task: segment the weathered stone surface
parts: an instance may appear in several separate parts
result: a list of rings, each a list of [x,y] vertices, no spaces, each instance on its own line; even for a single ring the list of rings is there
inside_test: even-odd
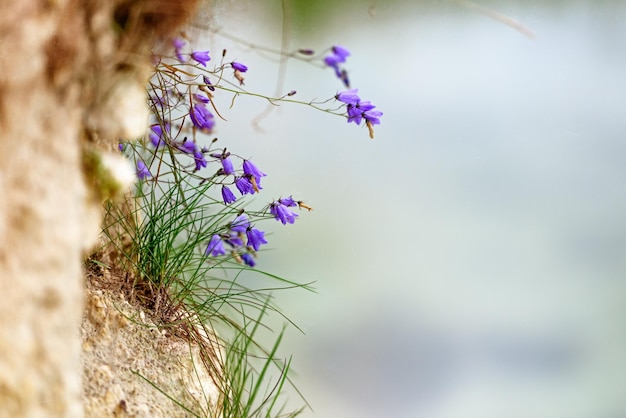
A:
[[[0,308],[0,417],[82,417],[80,369],[81,344],[79,332],[83,298],[82,257],[86,248],[94,242],[99,223],[98,193],[86,179],[81,152],[88,142],[103,148],[111,148],[117,139],[137,125],[120,113],[108,113],[119,84],[142,87],[146,80],[150,49],[160,39],[187,19],[194,9],[196,1],[134,0],[22,0],[0,2],[0,174],[0,287],[4,294]],[[126,115],[134,108],[141,113],[145,103],[124,104]],[[119,395],[112,386],[112,397]]]
[[[210,416],[210,411],[216,412],[220,391],[202,362],[199,346],[159,328],[142,309],[128,303],[121,294],[112,291],[87,289],[86,307],[81,330],[83,345],[83,392],[86,416],[95,418],[107,416],[128,417],[181,417],[192,416],[189,412],[174,403],[164,393],[175,399],[198,416]]]

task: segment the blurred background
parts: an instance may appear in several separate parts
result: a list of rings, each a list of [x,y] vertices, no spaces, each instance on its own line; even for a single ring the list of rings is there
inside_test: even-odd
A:
[[[289,330],[282,352],[294,354],[295,382],[313,408],[303,417],[554,418],[626,418],[626,9],[626,1],[475,1],[482,6],[502,14],[497,20],[466,2],[402,0],[266,0],[258,2],[216,0],[204,17],[218,33],[205,33],[197,46],[211,49],[214,60],[225,47],[229,58],[248,64],[247,89],[273,96],[280,83],[278,58],[219,34],[233,35],[258,45],[279,49],[284,41],[290,50],[309,47],[321,53],[336,44],[352,51],[346,64],[353,87],[385,113],[372,141],[366,129],[308,107],[283,104],[254,126],[252,120],[266,109],[264,100],[240,96],[230,110],[232,95],[219,94],[215,101],[229,122],[218,122],[216,134],[231,151],[253,160],[267,174],[256,206],[290,193],[314,207],[314,212],[303,212],[294,226],[268,222],[270,250],[260,253],[259,268],[299,282],[315,282],[316,294],[295,290],[276,294],[277,302],[306,335]],[[300,100],[327,99],[344,89],[331,69],[290,59],[280,94],[295,89]],[[533,40],[504,22],[504,15],[535,34]]]

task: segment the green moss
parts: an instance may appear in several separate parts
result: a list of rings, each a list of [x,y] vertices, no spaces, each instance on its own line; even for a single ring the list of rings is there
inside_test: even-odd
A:
[[[90,145],[83,146],[83,171],[86,183],[89,190],[96,201],[102,202],[118,196],[123,192],[124,186],[107,165],[103,162],[103,155],[101,151]]]

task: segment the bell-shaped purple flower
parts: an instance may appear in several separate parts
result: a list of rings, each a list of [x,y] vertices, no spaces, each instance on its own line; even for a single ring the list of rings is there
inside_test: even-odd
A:
[[[257,252],[262,244],[268,244],[264,237],[264,232],[252,227],[249,227],[246,232],[247,238],[247,245],[251,247]]]
[[[138,160],[137,163],[137,169],[136,173],[138,178],[142,180],[152,177],[152,176],[149,170],[145,164],[142,160]]]
[[[154,95],[150,95],[150,100],[153,105],[160,108],[164,108],[162,107],[167,104],[167,97],[165,96]]]
[[[176,56],[179,61],[183,63],[187,61],[186,60],[182,54],[182,49],[185,45],[185,41],[181,39],[177,38],[173,39],[173,44],[175,51]]]
[[[182,144],[179,148],[182,151],[188,154],[193,154],[196,152],[197,148],[196,144],[191,140],[185,138],[184,142]]]
[[[357,108],[363,112],[365,112],[373,109],[377,106],[372,105],[371,102],[367,101],[359,101],[356,106],[356,108]]]
[[[338,93],[335,97],[338,101],[348,104],[356,106],[360,100],[360,99],[358,95],[358,89],[353,89],[351,90],[350,90]]]
[[[348,105],[347,110],[348,119],[348,123],[354,122],[355,124],[360,125],[360,124],[362,120],[362,113],[363,113],[360,109],[355,106],[351,105]]]
[[[249,253],[245,253],[241,254],[241,256],[242,259],[245,264],[250,267],[254,267],[256,265],[256,261],[255,261],[253,256]]]
[[[163,131],[160,125],[156,124],[151,126],[151,131],[149,135],[149,138],[154,147],[157,148],[164,146],[166,144],[164,139],[163,138]]]
[[[245,233],[250,226],[250,222],[246,214],[241,214],[236,217],[231,223],[230,228],[231,231],[239,233]]]
[[[221,158],[221,162],[223,169],[224,174],[228,175],[236,173],[235,172],[232,162],[229,157],[225,157],[227,158]]]
[[[253,184],[252,183],[246,176],[243,176],[236,179],[235,184],[238,190],[239,190],[242,195],[249,194],[254,194],[256,191]]]
[[[207,162],[202,151],[199,149],[197,147],[194,153],[195,171],[199,171],[202,168],[207,166]]]
[[[241,238],[243,231],[241,234],[237,233],[231,233],[228,237],[224,237],[224,242],[234,248],[242,247],[243,246],[243,242]]]
[[[227,186],[223,185],[222,188],[221,192],[224,203],[227,205],[236,201],[236,197],[235,196],[232,192]]]
[[[297,214],[288,209],[288,207],[281,203],[276,202],[271,205],[269,209],[271,214],[284,225],[288,223],[293,224],[298,216]]]
[[[210,102],[210,99],[204,95],[199,93],[196,93],[192,96],[199,102],[206,104]]]
[[[202,168],[207,166],[207,162],[202,151],[198,147],[192,140],[185,138],[184,142],[178,147],[182,152],[193,155],[195,164],[195,172]]]
[[[286,198],[281,198],[277,201],[280,203],[288,207],[293,207],[297,206],[297,202],[291,197],[293,196],[290,196]]]
[[[337,73],[336,72],[337,77],[341,80],[346,88],[350,88],[350,81],[348,76],[348,72],[344,69],[340,69],[342,70]]]
[[[345,62],[350,53],[347,49],[336,45],[331,48],[332,53],[324,58],[324,62],[329,66],[335,69],[335,71],[339,77],[339,64]]]
[[[205,251],[205,255],[210,255],[214,256],[225,255],[226,253],[223,242],[222,238],[217,234],[212,236],[208,245]]]
[[[209,78],[205,75],[203,75],[203,80],[205,84],[210,91],[215,91],[215,87],[212,84]]]
[[[195,126],[201,129],[210,131],[214,126],[215,122],[214,117],[208,109],[202,104],[198,103],[199,104],[194,105],[190,113],[191,120]]]
[[[369,110],[362,113],[365,120],[373,125],[381,124],[379,119],[383,114],[382,112],[373,110]]]
[[[257,166],[255,164],[248,160],[244,160],[243,164],[243,168],[244,174],[249,175],[247,176],[252,176],[255,178],[257,186],[260,186],[261,177],[266,176],[266,174],[259,170]]]
[[[328,66],[334,69],[335,75],[342,81],[346,88],[350,88],[350,84],[347,71],[339,65],[345,62],[350,53],[346,48],[336,45],[331,48],[331,54],[325,57],[324,58],[324,63]]]
[[[324,59],[324,63],[328,66],[335,69],[336,72],[340,71],[339,70],[338,64],[341,62],[339,58],[335,55],[334,54],[332,55],[326,56]]]
[[[248,68],[248,67],[241,63],[234,61],[231,63],[232,68],[242,73],[243,73],[247,72]]]
[[[349,55],[350,57],[350,53],[346,48],[336,45],[332,47],[332,51],[335,56],[340,60],[338,61],[344,63],[346,59]]]
[[[191,55],[193,59],[202,65],[206,67],[206,63],[211,59],[209,55],[209,51],[205,51],[193,51]]]

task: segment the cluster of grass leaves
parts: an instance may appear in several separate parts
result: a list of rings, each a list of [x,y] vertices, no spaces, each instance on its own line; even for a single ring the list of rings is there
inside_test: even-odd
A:
[[[186,174],[179,159],[184,157],[164,148],[150,150],[138,142],[127,144],[124,152],[131,158],[157,158],[163,169],[151,179],[140,181],[134,193],[123,202],[107,202],[103,233],[110,248],[118,254],[119,262],[131,279],[129,292],[158,319],[160,326],[172,328],[200,347],[205,368],[209,370],[221,392],[220,404],[215,407],[216,400],[205,400],[215,406],[202,406],[199,410],[212,411],[218,416],[233,418],[295,416],[303,410],[284,412],[284,390],[288,384],[293,386],[289,376],[291,360],[280,357],[279,348],[285,329],[275,332],[275,343],[266,348],[258,339],[259,332],[271,330],[267,319],[276,314],[287,324],[293,325],[272,302],[272,292],[288,289],[311,289],[308,285],[299,284],[260,270],[247,267],[239,262],[236,256],[211,257],[204,254],[211,235],[226,232],[229,222],[244,210],[241,203],[227,206],[221,201],[211,197],[215,184]],[[258,275],[258,286],[250,287],[242,278],[251,274]],[[245,211],[251,219],[262,219],[268,216],[263,212]],[[194,409],[167,395],[184,410],[195,416]]]

